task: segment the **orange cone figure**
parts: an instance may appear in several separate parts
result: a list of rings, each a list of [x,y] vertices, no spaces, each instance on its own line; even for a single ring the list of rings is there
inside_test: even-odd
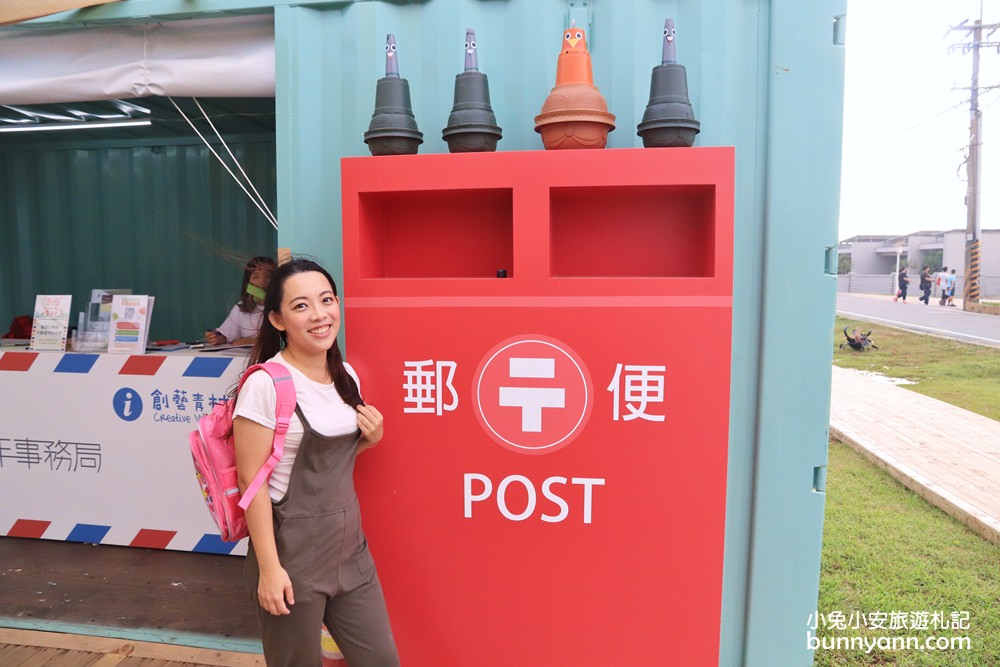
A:
[[[607,141],[607,135],[615,126],[615,116],[608,111],[606,101],[593,83],[591,60],[586,44],[585,30],[574,26],[564,31],[563,46],[557,61],[556,84],[543,104],[541,112],[535,119],[535,130],[540,133],[545,149],[605,148]]]

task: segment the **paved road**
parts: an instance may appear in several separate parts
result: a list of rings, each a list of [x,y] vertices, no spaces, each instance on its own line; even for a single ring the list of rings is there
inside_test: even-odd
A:
[[[929,307],[916,300],[921,291],[914,295],[911,290],[907,303],[893,302],[890,296],[856,294],[838,292],[836,310],[839,315],[874,323],[995,347],[1000,347],[1000,316],[967,312],[962,310],[960,301],[956,299],[957,307],[940,307],[933,295]]]

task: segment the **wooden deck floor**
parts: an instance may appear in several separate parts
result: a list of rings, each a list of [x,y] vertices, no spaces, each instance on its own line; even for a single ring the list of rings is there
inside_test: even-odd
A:
[[[832,435],[860,452],[910,489],[992,542],[1000,546],[1000,422],[996,421],[891,384],[883,379],[849,369],[833,367],[830,426]]]
[[[72,667],[88,665],[134,667],[173,667],[199,665],[234,667],[262,665],[255,617],[242,585],[243,557],[239,557],[4,537],[0,537],[0,667]]]
[[[0,628],[0,665],[7,667],[264,667],[263,656],[164,644],[128,641],[80,635]]]

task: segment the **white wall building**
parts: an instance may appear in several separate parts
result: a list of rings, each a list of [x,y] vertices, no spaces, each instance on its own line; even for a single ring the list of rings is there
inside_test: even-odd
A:
[[[839,242],[839,253],[851,257],[850,273],[838,276],[838,291],[880,294],[895,292],[897,266],[907,266],[911,276],[916,277],[924,264],[933,264],[930,258],[934,251],[941,251],[941,266],[957,269],[956,296],[962,296],[965,268],[965,229],[957,229],[946,231],[923,231],[904,236],[855,236]],[[980,297],[1000,297],[1000,229],[982,230],[980,237]]]

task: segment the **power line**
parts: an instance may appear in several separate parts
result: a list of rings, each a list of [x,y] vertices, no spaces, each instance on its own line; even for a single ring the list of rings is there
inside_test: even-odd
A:
[[[960,49],[965,54],[975,49],[990,48],[996,48],[998,53],[1000,53],[1000,41],[984,41],[982,35],[983,30],[989,31],[986,35],[987,39],[1000,29],[1000,23],[986,24],[982,24],[981,19],[975,21],[971,24],[966,20],[957,25],[949,28],[948,33],[963,31],[974,35],[978,32],[979,38],[970,43],[966,42],[953,44],[949,47],[949,52],[953,52]]]

